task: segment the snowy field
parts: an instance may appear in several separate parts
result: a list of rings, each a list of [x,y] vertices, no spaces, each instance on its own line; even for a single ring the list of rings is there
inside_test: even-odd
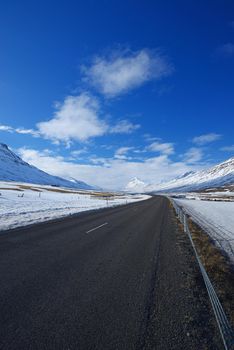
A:
[[[177,199],[176,201],[179,205],[183,207],[186,212],[190,215],[197,224],[205,230],[228,255],[234,264],[234,202],[227,202],[217,201],[203,200]]]
[[[200,200],[219,201],[225,201],[227,202],[234,201],[234,192],[226,190],[227,191],[218,192],[220,191],[206,192],[185,192],[175,193],[171,192],[170,195],[171,197],[176,198],[183,198],[195,200]],[[168,195],[166,192],[165,195]]]
[[[47,186],[0,182],[0,230],[4,230],[36,223],[70,215],[84,211],[126,204],[147,199],[151,196],[143,195],[133,195],[110,193],[100,193],[92,191],[74,190],[65,189]]]

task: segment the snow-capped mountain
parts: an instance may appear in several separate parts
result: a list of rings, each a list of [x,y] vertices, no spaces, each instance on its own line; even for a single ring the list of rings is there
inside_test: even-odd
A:
[[[74,179],[71,181],[55,176],[53,176],[27,163],[9,149],[7,145],[0,143],[0,181],[13,181],[46,185],[51,185],[55,186],[64,187],[84,189],[93,189],[93,187],[89,185],[84,182]]]
[[[145,192],[173,191],[192,191],[223,186],[226,185],[234,184],[234,157],[228,160],[208,169],[195,172],[190,172],[168,182],[163,183],[155,185],[145,186]]]
[[[136,177],[134,178],[126,185],[125,190],[125,191],[135,193],[141,193],[145,191],[146,185],[145,183]]]

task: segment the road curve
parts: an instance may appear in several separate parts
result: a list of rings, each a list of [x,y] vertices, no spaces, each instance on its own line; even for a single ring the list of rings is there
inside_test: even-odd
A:
[[[121,350],[142,349],[191,349],[222,349],[208,299],[186,236],[178,231],[174,215],[167,199],[159,196],[148,200],[120,207],[107,209],[50,222],[2,233],[0,237],[0,349],[23,350],[64,349],[68,350],[111,349]]]

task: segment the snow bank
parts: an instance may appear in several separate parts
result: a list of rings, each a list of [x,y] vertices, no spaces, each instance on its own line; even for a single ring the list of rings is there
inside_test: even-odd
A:
[[[192,217],[194,221],[202,227],[228,255],[234,264],[234,202],[220,202],[199,200],[177,199],[176,201],[178,205],[182,206],[187,213]]]

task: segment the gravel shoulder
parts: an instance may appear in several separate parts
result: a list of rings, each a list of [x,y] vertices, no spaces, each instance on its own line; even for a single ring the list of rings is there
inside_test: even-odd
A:
[[[167,339],[167,349],[183,349],[216,350],[224,348],[222,342],[201,274],[192,249],[189,239],[178,224],[173,208],[170,208],[165,215],[162,235],[163,235],[158,261],[157,272],[155,276],[154,288],[152,294],[152,301],[144,345],[144,349],[165,349],[165,339]]]

